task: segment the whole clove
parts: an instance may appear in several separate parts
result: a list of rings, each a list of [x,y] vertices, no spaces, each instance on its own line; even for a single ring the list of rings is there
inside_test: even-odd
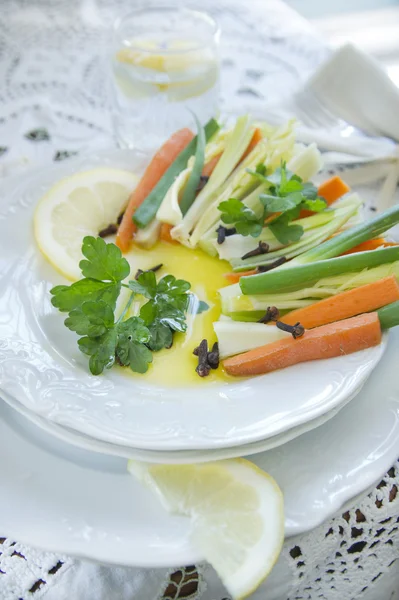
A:
[[[206,339],[203,339],[198,347],[194,350],[194,354],[198,356],[198,364],[195,370],[200,377],[205,377],[209,375],[211,368],[208,362],[208,343]]]
[[[125,212],[126,211],[122,211],[118,217],[117,221],[117,225],[120,225],[123,219]]]
[[[227,228],[221,225],[216,229],[217,235],[217,242],[220,246],[225,240],[225,238],[230,236],[236,234],[236,228]]]
[[[287,332],[292,334],[293,338],[296,339],[302,336],[305,332],[305,328],[298,322],[294,325],[289,325],[280,321],[276,321],[276,326],[280,329]]]
[[[100,236],[98,237],[104,238],[117,232],[117,226],[114,224],[109,224],[109,225],[100,231],[98,235]]]
[[[257,272],[260,273],[266,272],[271,270],[287,262],[287,259],[284,257],[280,257],[273,262],[266,265],[262,265],[257,267]]]
[[[270,245],[265,242],[259,242],[258,246],[253,250],[248,252],[241,257],[242,260],[253,257],[265,254],[269,251],[269,246]]]
[[[219,356],[219,349],[218,342],[215,342],[212,348],[212,352],[208,352],[207,360],[208,358],[208,363],[212,369],[217,369],[219,366],[220,357]]]
[[[270,307],[268,307],[264,316],[259,319],[258,323],[268,323],[271,321],[277,321],[279,318],[279,310],[274,306]]]
[[[159,264],[151,268],[144,270],[143,270],[139,268],[136,272],[135,276],[135,280],[137,280],[142,273],[147,272],[153,271],[151,272],[156,272],[162,268],[163,266],[163,264]]]

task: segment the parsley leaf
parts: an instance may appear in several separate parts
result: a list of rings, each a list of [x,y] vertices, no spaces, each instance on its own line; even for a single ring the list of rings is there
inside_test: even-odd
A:
[[[100,375],[104,370],[113,366],[117,356],[120,363],[125,366],[130,366],[131,370],[136,372],[143,373],[147,371],[149,362],[152,362],[152,354],[145,344],[150,340],[150,332],[141,319],[136,317],[132,317],[119,323],[114,323],[114,319],[106,321],[108,328],[105,332],[100,335],[96,335],[96,331],[89,330],[86,336],[79,339],[78,344],[81,351],[90,356],[89,366],[93,375]],[[88,313],[94,307],[86,307]],[[86,302],[83,306],[83,311],[86,304],[91,304]]]
[[[280,243],[286,245],[299,240],[303,234],[303,228],[298,224],[289,225],[290,221],[298,218],[302,209],[318,212],[325,209],[327,205],[324,200],[318,197],[316,188],[311,182],[304,183],[300,177],[294,174],[286,168],[286,164],[282,163],[281,167],[277,168],[271,175],[267,175],[266,165],[258,164],[255,171],[246,170],[260,181],[269,185],[268,193],[260,194],[259,198],[264,208],[263,214],[258,218],[254,211],[241,202],[233,198],[219,204],[218,209],[222,212],[221,219],[224,224],[234,224],[237,232],[242,235],[256,237],[260,235],[264,225],[264,221],[268,216],[268,226]]]
[[[258,237],[262,231],[264,218],[263,216],[259,219],[256,215],[253,210],[248,207],[242,202],[231,197],[229,200],[221,202],[218,206],[218,209],[222,212],[221,219],[225,224],[235,224],[236,232],[245,236],[250,235],[253,237]]]
[[[157,351],[163,348],[168,348],[173,344],[173,331],[185,332],[187,327],[185,314],[187,310],[190,298],[187,292],[191,286],[187,281],[177,279],[171,275],[165,275],[157,284],[154,272],[147,272],[140,275],[136,281],[129,282],[129,285],[132,290],[143,295],[150,300],[140,308],[140,317],[151,332],[151,338],[148,344],[152,350]]]
[[[128,261],[123,257],[119,248],[114,244],[107,244],[101,237],[95,238],[91,236],[87,236],[83,239],[82,254],[88,259],[80,261],[79,266],[84,277],[101,281],[106,281],[119,282],[125,279],[130,273],[130,267]]]
[[[170,348],[173,343],[173,333],[172,329],[167,325],[163,324],[159,321],[155,321],[149,325],[149,330],[151,334],[151,338],[148,345],[152,351],[159,351],[165,348]]]
[[[124,366],[129,366],[132,371],[140,373],[145,373],[153,359],[152,354],[145,344],[149,342],[151,338],[151,334],[149,330],[141,319],[137,317],[132,317],[117,325],[118,337],[117,346],[116,350],[118,358]]]
[[[320,212],[326,209],[327,205],[326,201],[319,197],[317,197],[313,199],[307,199],[303,201],[302,206],[305,209],[315,212]]]
[[[157,292],[165,294],[172,296],[176,298],[184,295],[191,287],[190,283],[184,280],[177,280],[174,276],[170,275],[165,275],[159,282],[157,288]]]
[[[318,191],[316,187],[310,182],[307,182],[302,184],[302,188],[301,192],[304,197],[310,200],[314,200],[317,198],[323,202],[325,207],[327,206],[327,202],[324,199],[318,198]]]
[[[284,245],[299,241],[302,236],[304,232],[302,226],[293,224],[294,225],[289,225],[286,221],[278,219],[270,223],[269,227],[272,232],[280,243]]]
[[[95,337],[83,337],[78,340],[79,349],[84,353],[90,356],[89,366],[90,370],[93,375],[100,375],[104,370],[112,367],[115,362],[115,351],[117,339],[117,332],[115,328],[112,328],[102,335]]]
[[[112,283],[99,281],[92,279],[82,279],[70,285],[61,285],[53,287],[50,292],[53,296],[51,301],[53,306],[57,308],[62,312],[68,312],[74,309],[81,307],[85,301],[91,301],[96,302],[101,300],[107,303],[114,309],[120,292],[120,283]]]
[[[81,307],[75,309],[70,312],[68,317],[65,321],[65,326],[80,335],[92,337],[100,336],[114,326],[114,313],[111,307],[101,299],[99,302],[88,301],[83,303]]]
[[[265,208],[266,214],[271,213],[282,213],[290,210],[296,207],[301,204],[303,200],[302,196],[300,192],[294,192],[284,197],[278,197],[266,194],[261,194],[260,199]]]
[[[141,273],[137,279],[129,281],[129,288],[134,292],[141,295],[145,296],[146,298],[151,299],[155,297],[157,290],[156,274],[152,271],[146,271]]]
[[[129,275],[130,269],[128,262],[123,258],[119,249],[113,244],[108,244],[101,238],[86,236],[83,241],[82,252],[86,259],[80,262],[80,267],[85,278],[78,281],[68,286],[64,285],[56,286],[49,291],[53,295],[52,304],[62,312],[68,312],[80,308],[85,301],[95,302],[102,301],[107,303],[114,311],[121,287],[121,281]]]
[[[68,316],[65,320],[66,327],[82,336],[78,341],[79,350],[90,357],[89,366],[92,374],[97,375],[110,368],[117,362],[124,366],[129,366],[132,371],[145,373],[152,360],[152,351],[172,346],[174,332],[186,332],[186,315],[191,295],[187,293],[190,288],[190,284],[171,275],[164,276],[157,284],[155,273],[151,271],[142,272],[138,279],[125,284],[121,282],[130,274],[129,264],[122,256],[120,250],[113,244],[106,244],[102,238],[84,237],[82,251],[85,258],[80,264],[84,278],[70,285],[59,285],[51,289],[52,304],[62,312],[67,312]],[[114,313],[122,285],[129,288],[132,293],[117,322]],[[140,317],[135,316],[124,320],[136,294],[144,296],[148,301],[141,308]]]

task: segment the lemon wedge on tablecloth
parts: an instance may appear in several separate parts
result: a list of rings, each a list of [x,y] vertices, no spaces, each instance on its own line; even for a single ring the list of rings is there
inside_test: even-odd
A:
[[[81,249],[83,238],[87,235],[97,236],[100,231],[112,223],[116,223],[118,217],[126,206],[130,195],[137,183],[137,177],[128,171],[119,169],[101,167],[65,178],[51,188],[39,202],[34,215],[34,233],[36,241],[42,253],[57,270],[68,279],[75,280],[81,277],[79,263],[82,258]]]
[[[202,464],[184,465],[160,465],[129,461],[127,470],[155,493],[168,512],[189,516],[191,520],[191,538],[193,543],[215,569],[233,598],[240,599],[250,595],[268,575],[278,558],[284,539],[284,513],[282,492],[272,477],[247,460],[235,459]]]

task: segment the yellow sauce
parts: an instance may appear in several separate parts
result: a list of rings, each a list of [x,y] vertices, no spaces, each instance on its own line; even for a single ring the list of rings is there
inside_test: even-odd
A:
[[[197,315],[187,315],[187,330],[185,334],[175,333],[173,347],[153,353],[153,362],[146,374],[142,375],[129,372],[135,377],[145,378],[146,382],[162,385],[174,386],[178,385],[201,384],[213,381],[231,381],[231,377],[226,374],[221,366],[216,370],[212,370],[209,376],[202,380],[194,370],[199,361],[193,354],[193,349],[199,344],[202,339],[206,338],[210,346],[217,340],[213,328],[213,322],[219,319],[220,311],[220,302],[217,290],[229,283],[222,275],[232,270],[227,262],[210,256],[199,250],[191,250],[179,244],[171,244],[164,242],[159,242],[152,250],[145,250],[135,247],[125,256],[131,266],[131,274],[134,275],[138,268],[145,270],[161,263],[165,266],[157,274],[158,278],[168,274],[190,282],[192,291],[201,300],[205,301],[210,307],[207,311]]]

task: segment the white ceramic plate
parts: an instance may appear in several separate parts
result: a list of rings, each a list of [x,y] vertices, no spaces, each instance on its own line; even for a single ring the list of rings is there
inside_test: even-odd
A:
[[[139,485],[125,472],[126,460],[96,454],[77,449],[46,434],[4,403],[0,403],[0,532],[31,545],[108,562],[136,566],[173,566],[195,562],[201,558],[188,543],[189,525],[187,519],[166,515],[148,490]],[[369,488],[388,470],[399,454],[399,381],[395,376],[399,359],[399,330],[390,337],[388,352],[361,393],[333,419],[321,427],[285,445],[254,457],[253,461],[275,477],[284,492],[286,512],[286,536],[295,535],[311,529],[329,517],[351,499]]]
[[[38,200],[48,188],[65,175],[102,165],[139,169],[144,159],[130,151],[115,151],[96,158],[81,158],[24,177],[23,183],[2,188],[0,203],[0,390],[3,397],[16,400],[43,418],[107,442],[150,450],[186,450],[228,447],[250,443],[278,435],[334,410],[360,387],[382,356],[384,345],[347,356],[295,366],[288,369],[237,383],[214,384],[208,383],[189,388],[160,388],[112,371],[101,377],[89,375],[86,357],[79,352],[75,335],[63,326],[63,317],[51,306],[49,288],[63,281],[41,256],[32,240],[32,213]]]
[[[354,396],[360,392],[361,387],[353,395],[348,398],[336,408],[315,419],[293,428],[284,433],[253,443],[224,448],[217,448],[210,450],[193,450],[155,451],[113,444],[93,438],[69,428],[57,424],[36,414],[14,399],[7,396],[5,402],[30,421],[48,433],[65,442],[82,449],[111,456],[154,463],[185,464],[196,462],[205,462],[240,457],[246,455],[264,452],[284,444],[322,425],[338,414]]]

